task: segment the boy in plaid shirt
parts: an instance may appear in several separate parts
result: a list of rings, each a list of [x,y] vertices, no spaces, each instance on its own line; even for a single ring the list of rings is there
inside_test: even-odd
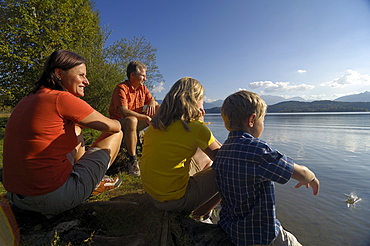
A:
[[[312,187],[314,196],[318,194],[320,185],[314,173],[304,166],[295,164],[292,159],[269,146],[266,142],[259,139],[264,129],[264,121],[267,105],[257,94],[245,90],[241,90],[227,97],[222,106],[221,113],[225,126],[230,132],[228,138],[219,150],[212,167],[216,174],[217,185],[222,199],[219,225],[225,230],[232,242],[236,245],[301,245],[293,235],[284,229],[276,218],[274,188],[274,182],[284,184],[292,177],[300,182],[294,187],[298,188],[304,185],[308,188]]]

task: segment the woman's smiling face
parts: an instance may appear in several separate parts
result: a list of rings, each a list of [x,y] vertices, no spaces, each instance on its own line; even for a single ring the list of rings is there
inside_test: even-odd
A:
[[[81,64],[79,65],[74,67],[68,70],[57,69],[56,73],[60,80],[63,87],[72,94],[76,96],[80,97],[84,96],[84,90],[85,86],[89,85],[89,82],[86,76],[86,66],[85,64]]]

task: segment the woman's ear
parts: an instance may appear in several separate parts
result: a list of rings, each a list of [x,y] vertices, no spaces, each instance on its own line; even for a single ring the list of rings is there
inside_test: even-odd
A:
[[[59,80],[61,79],[61,77],[63,70],[60,68],[55,68],[54,71],[54,73]]]

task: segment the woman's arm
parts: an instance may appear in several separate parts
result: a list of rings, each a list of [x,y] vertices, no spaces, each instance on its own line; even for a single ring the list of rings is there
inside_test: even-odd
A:
[[[106,117],[97,111],[95,109],[94,111],[83,119],[78,124],[84,127],[94,129],[103,132],[112,133],[116,133],[120,131],[121,129],[121,123],[117,120],[111,119]]]

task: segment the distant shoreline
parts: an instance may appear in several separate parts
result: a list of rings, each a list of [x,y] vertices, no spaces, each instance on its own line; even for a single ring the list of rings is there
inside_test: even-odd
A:
[[[294,101],[289,101],[287,102],[283,102],[268,106],[267,111],[269,113],[315,113],[322,112],[320,113],[331,112],[370,112],[370,102],[347,102],[325,101],[304,102]],[[213,107],[215,108],[205,109],[206,113],[221,113],[221,107]]]
[[[328,114],[332,115],[349,114],[370,114],[370,111],[359,111],[345,112],[339,111],[341,112],[267,112],[267,115],[323,115]],[[206,110],[206,115],[221,115],[221,113],[219,112],[207,112]]]

